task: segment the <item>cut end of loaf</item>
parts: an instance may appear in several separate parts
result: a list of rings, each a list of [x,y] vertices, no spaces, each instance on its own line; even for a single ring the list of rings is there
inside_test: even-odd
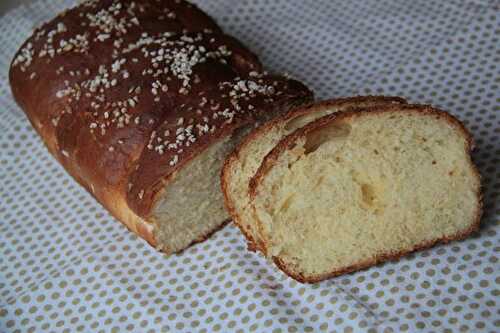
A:
[[[478,227],[481,211],[479,174],[470,159],[471,137],[457,120],[446,113],[425,106],[388,106],[329,116],[313,122],[281,142],[265,160],[253,185],[253,200],[259,233],[266,245],[270,257],[289,275],[302,282],[313,282],[373,265],[435,244],[465,237]]]
[[[183,168],[173,175],[171,180],[162,193],[153,211],[153,220],[155,224],[155,235],[158,245],[164,252],[171,253],[179,252],[193,243],[206,239],[212,233],[222,227],[229,216],[224,209],[219,177],[220,169],[225,158],[232,148],[234,144],[229,138],[214,144]]]
[[[170,176],[164,190],[160,192],[159,198],[154,206],[152,218],[155,225],[155,236],[157,247],[166,253],[177,253],[191,245],[205,240],[212,234],[227,224],[230,220],[224,205],[220,182],[220,172],[225,159],[242,137],[248,133],[250,126],[245,126],[238,129],[232,134],[210,145],[207,149]]]

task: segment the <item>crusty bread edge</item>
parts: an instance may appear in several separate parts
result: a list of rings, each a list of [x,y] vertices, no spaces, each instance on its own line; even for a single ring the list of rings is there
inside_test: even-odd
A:
[[[464,125],[453,115],[428,105],[414,105],[381,106],[366,108],[335,113],[321,118],[308,124],[282,139],[278,145],[267,155],[256,174],[251,180],[249,192],[252,201],[258,193],[258,186],[274,164],[282,152],[293,147],[297,139],[315,130],[329,125],[333,122],[352,117],[357,117],[367,112],[374,113],[397,112],[418,112],[433,115],[444,120],[461,131],[466,140],[466,152],[469,159],[469,164],[478,183],[476,215],[474,220],[467,229],[452,236],[435,239],[417,244],[410,249],[391,253],[384,253],[362,262],[326,273],[317,275],[306,276],[300,272],[296,272],[279,258],[274,256],[270,259],[286,274],[297,281],[303,283],[316,283],[330,278],[364,269],[391,260],[396,260],[413,252],[433,247],[438,244],[464,239],[479,229],[483,208],[483,199],[481,189],[481,175],[472,160],[471,153],[475,147],[473,137]],[[254,217],[262,240],[265,244],[262,229],[262,225],[255,212]],[[268,252],[263,248],[264,253]]]
[[[255,252],[258,248],[257,242],[245,229],[240,222],[241,220],[239,214],[237,214],[235,206],[229,195],[228,184],[229,173],[233,165],[239,158],[240,153],[243,148],[247,146],[250,141],[255,137],[270,130],[273,126],[281,120],[284,120],[303,114],[296,112],[302,110],[301,106],[305,106],[311,104],[313,100],[313,94],[309,96],[305,96],[303,100],[298,101],[289,106],[289,110],[286,112],[266,122],[261,126],[255,128],[246,136],[242,140],[226,158],[220,173],[221,185],[221,189],[223,194],[225,207],[235,224],[244,235],[247,241],[248,250]]]
[[[367,96],[357,96],[332,99],[314,103],[311,96],[297,105],[295,105],[287,112],[279,116],[272,119],[261,126],[254,129],[236,146],[232,153],[228,155],[221,171],[221,186],[224,198],[224,204],[235,224],[246,238],[248,250],[255,252],[260,249],[263,250],[263,246],[262,242],[253,238],[242,225],[240,216],[235,209],[235,205],[229,194],[228,186],[230,170],[239,158],[241,151],[252,141],[258,137],[264,135],[277,125],[281,123],[312,112],[318,112],[328,108],[336,107],[340,107],[344,104],[366,103],[371,101],[375,103],[385,101],[389,103],[393,103],[406,104],[407,102],[404,98],[396,96],[375,96],[369,95]]]

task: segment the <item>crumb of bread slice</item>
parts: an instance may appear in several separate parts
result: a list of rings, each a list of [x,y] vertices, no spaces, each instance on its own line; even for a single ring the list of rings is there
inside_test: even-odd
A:
[[[290,111],[253,130],[237,147],[225,162],[222,173],[222,187],[224,195],[226,208],[230,213],[235,223],[246,237],[248,241],[249,250],[255,250],[260,247],[260,241],[254,227],[252,212],[249,208],[249,200],[248,191],[250,179],[254,176],[264,158],[283,137],[312,121],[329,114],[354,108],[362,108],[380,105],[401,104],[407,103],[404,99],[399,97],[379,96],[357,96],[330,100],[314,104],[308,107],[300,107]]]
[[[470,153],[473,147],[471,135],[457,119],[447,113],[428,106],[412,105],[390,105],[337,113],[316,120],[283,139],[265,158],[250,185],[251,204],[254,210],[254,222],[267,254],[286,274],[301,282],[316,282],[331,277],[365,268],[439,243],[464,238],[478,228],[481,212],[480,175],[471,160]]]

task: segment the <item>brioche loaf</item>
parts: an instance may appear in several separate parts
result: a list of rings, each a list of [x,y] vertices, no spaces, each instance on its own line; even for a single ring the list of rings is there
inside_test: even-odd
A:
[[[298,81],[266,74],[256,56],[235,39],[223,33],[214,21],[200,10],[185,1],[127,0],[90,0],[70,9],[37,29],[16,54],[10,69],[10,82],[14,97],[44,141],[49,151],[79,183],[119,220],[154,246],[168,253],[180,251],[194,242],[202,240],[221,226],[228,216],[224,209],[219,176],[224,158],[243,134],[256,124],[311,99],[312,93]]]
[[[352,97],[332,100],[320,103],[313,104],[308,107],[300,107],[278,117],[255,129],[243,139],[225,161],[221,177],[222,189],[224,194],[225,204],[235,223],[246,237],[249,250],[263,249],[255,229],[254,217],[252,215],[248,190],[250,180],[255,174],[263,159],[283,137],[297,129],[316,119],[329,114],[354,108],[360,108],[397,103],[405,103],[404,99],[397,97],[368,96],[364,97]]]
[[[381,106],[337,113],[320,118],[297,130],[279,142],[265,158],[250,183],[250,197],[255,219],[253,223],[262,241],[263,252],[287,274],[300,282],[314,282],[389,260],[432,245],[465,237],[478,228],[481,212],[480,177],[469,155],[473,145],[471,136],[459,121],[447,113],[428,106],[398,104]]]

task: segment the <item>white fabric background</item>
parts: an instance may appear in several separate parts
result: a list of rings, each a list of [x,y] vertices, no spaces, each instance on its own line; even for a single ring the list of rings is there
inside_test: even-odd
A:
[[[361,94],[398,94],[416,102],[433,104],[448,110],[463,120],[476,139],[477,149],[474,156],[483,177],[485,211],[480,232],[467,240],[444,245],[366,270],[313,285],[301,285],[286,277],[258,255],[247,252],[243,238],[234,226],[229,225],[210,239],[178,255],[168,257],[156,252],[118,223],[68,176],[50,156],[12,99],[8,85],[8,66],[17,48],[35,26],[73,2],[44,0],[16,9],[0,18],[0,332],[318,332],[500,332],[499,250],[500,134],[500,2],[475,0],[417,1],[220,0],[197,1],[199,5],[213,15],[228,32],[240,38],[259,54],[271,70],[288,72],[307,83],[322,98]]]

